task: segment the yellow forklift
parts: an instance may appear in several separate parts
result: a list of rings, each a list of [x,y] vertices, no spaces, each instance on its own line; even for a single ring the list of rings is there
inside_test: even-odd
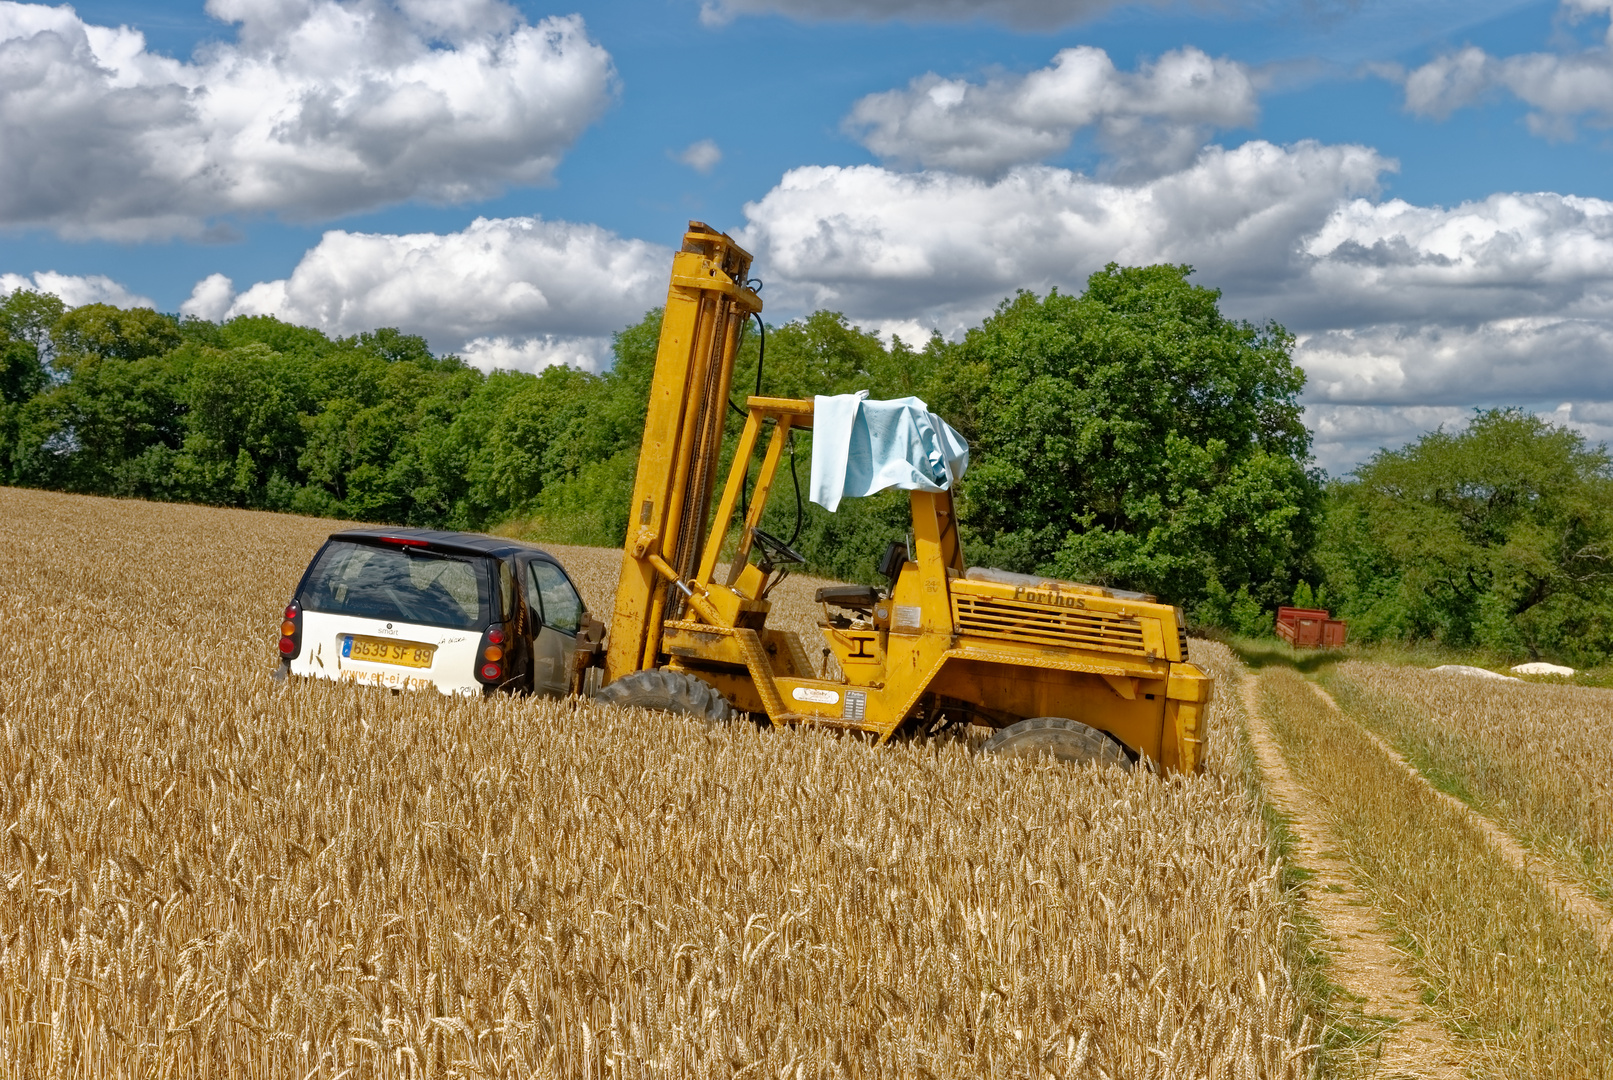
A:
[[[824,639],[844,675],[824,678],[797,634],[768,627],[769,591],[803,557],[759,526],[792,431],[814,427],[814,401],[752,396],[729,474],[712,513],[735,359],[744,325],[763,305],[748,281],[751,257],[726,235],[693,221],[673,264],[613,616],[602,652],[602,701],[685,713],[718,723],[747,712],[777,725],[804,724],[870,733],[882,742],[900,733],[929,733],[966,722],[996,729],[984,747],[993,753],[1129,765],[1141,761],[1171,772],[1200,769],[1213,681],[1189,662],[1181,611],[1142,594],[964,565],[952,491],[911,490],[911,544],[892,542],[880,569],[889,587],[837,586],[818,590]],[[736,522],[755,452],[765,439],[765,451],[743,519]],[[724,565],[722,553],[735,529],[733,555]]]

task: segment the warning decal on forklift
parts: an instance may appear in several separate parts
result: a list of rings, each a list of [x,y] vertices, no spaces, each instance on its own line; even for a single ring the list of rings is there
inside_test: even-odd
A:
[[[848,691],[845,696],[845,701],[842,715],[843,719],[862,721],[865,717],[866,705],[866,692],[858,691]]]
[[[792,692],[792,697],[797,700],[826,704],[833,704],[839,701],[839,696],[835,691],[809,687],[797,687]]]

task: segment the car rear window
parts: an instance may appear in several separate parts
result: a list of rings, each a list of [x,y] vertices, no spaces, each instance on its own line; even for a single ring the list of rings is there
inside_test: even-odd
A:
[[[486,559],[442,554],[417,548],[380,546],[333,540],[321,552],[300,596],[303,606],[312,611],[461,629],[476,629],[490,622],[489,576]]]

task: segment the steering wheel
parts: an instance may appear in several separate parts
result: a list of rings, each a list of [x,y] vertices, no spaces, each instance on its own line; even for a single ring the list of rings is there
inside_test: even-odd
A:
[[[753,544],[763,552],[763,561],[771,565],[804,563],[806,558],[778,537],[758,527],[752,527]]]

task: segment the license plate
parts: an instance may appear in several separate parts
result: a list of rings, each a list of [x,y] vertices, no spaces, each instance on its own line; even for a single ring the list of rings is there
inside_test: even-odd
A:
[[[430,668],[435,650],[435,646],[412,642],[347,635],[342,638],[342,656],[349,659],[417,668]]]

